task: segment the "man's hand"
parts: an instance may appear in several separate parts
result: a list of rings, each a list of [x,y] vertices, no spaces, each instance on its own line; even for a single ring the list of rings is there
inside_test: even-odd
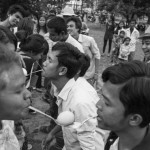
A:
[[[97,72],[96,74],[95,72],[94,77],[95,82],[99,81],[98,80],[98,76],[99,76]]]
[[[54,137],[51,133],[49,133],[45,140],[43,142],[44,147],[43,150],[47,150],[47,149],[52,141]]]

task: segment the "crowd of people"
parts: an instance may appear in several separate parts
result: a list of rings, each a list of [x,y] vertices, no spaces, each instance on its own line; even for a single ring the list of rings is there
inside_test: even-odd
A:
[[[125,26],[125,25],[124,21],[120,21],[117,27],[115,29],[114,21],[113,19],[109,19],[106,25],[106,30],[104,36],[103,54],[101,55],[103,56],[105,55],[105,51],[107,43],[108,39],[109,40],[108,57],[111,55],[111,60],[112,64],[116,64],[120,62],[121,61],[130,61],[134,59],[134,57],[136,49],[136,45],[139,39],[138,39],[140,35],[139,31],[135,28],[136,22],[136,20],[131,20],[127,29]],[[113,49],[111,53],[112,42],[113,44]]]
[[[131,20],[129,29],[124,28],[124,22],[120,22],[118,27],[114,29],[114,23],[111,17],[106,26],[106,31],[104,37],[103,53],[101,54],[96,42],[90,35],[81,34],[83,25],[82,20],[74,14],[68,15],[64,15],[59,6],[57,12],[50,10],[48,16],[43,15],[37,16],[32,13],[27,13],[25,9],[19,5],[12,5],[7,12],[8,16],[5,20],[0,22],[0,116],[0,150],[24,150],[31,149],[31,146],[28,142],[25,127],[22,121],[29,115],[36,112],[28,108],[32,105],[32,97],[31,93],[35,90],[40,91],[43,87],[47,90],[43,97],[49,107],[46,113],[56,119],[59,114],[66,111],[71,111],[74,115],[74,122],[79,122],[83,124],[77,128],[73,128],[70,126],[61,126],[52,120],[48,126],[40,126],[39,131],[47,134],[44,140],[42,139],[42,146],[43,150],[133,150],[149,150],[150,146],[150,132],[149,128],[150,118],[150,91],[150,33],[146,33],[141,36],[135,27],[135,20]],[[104,55],[108,39],[109,43],[108,57],[111,53],[111,44],[114,43],[111,60],[113,64],[104,70],[100,77],[100,60]],[[136,49],[136,44],[137,40],[142,40],[142,49],[144,53],[144,61],[133,60]],[[101,77],[103,81],[103,86],[99,82]],[[101,91],[99,96],[97,91]]]

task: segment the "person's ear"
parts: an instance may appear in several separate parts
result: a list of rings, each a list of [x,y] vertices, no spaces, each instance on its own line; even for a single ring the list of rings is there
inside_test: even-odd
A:
[[[64,31],[62,31],[61,34],[62,36],[66,35]]]
[[[142,123],[143,119],[141,115],[137,114],[132,114],[134,115],[131,115],[129,122],[130,126],[138,126]]]
[[[62,76],[66,74],[67,72],[67,68],[63,66],[64,67],[60,67],[59,70],[59,76]]]

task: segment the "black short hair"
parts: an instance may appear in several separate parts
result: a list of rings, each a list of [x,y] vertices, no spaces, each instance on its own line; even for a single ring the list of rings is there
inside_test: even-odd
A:
[[[90,57],[87,55],[83,53],[82,54],[81,65],[82,63],[79,75],[81,77],[83,77],[88,69],[90,65]]]
[[[0,43],[1,43],[5,44],[10,43],[14,44],[15,48],[16,51],[17,47],[17,39],[13,33],[7,28],[3,26],[0,26]]]
[[[18,41],[22,41],[30,35],[33,34],[34,24],[33,20],[29,17],[26,17],[22,19],[21,20],[18,24],[18,28],[17,29],[18,31],[16,33],[16,37],[20,40]]]
[[[20,12],[21,13],[23,17],[27,17],[29,14],[30,13],[21,6],[22,5],[18,5],[14,4],[16,5],[11,5],[8,10],[7,14],[12,14],[10,15],[17,13],[15,12]]]
[[[76,28],[79,29],[79,34],[80,32],[82,27],[82,23],[78,17],[72,16],[73,17],[69,17],[66,22],[67,23],[71,21],[75,22]]]
[[[62,7],[60,6],[58,6],[57,9],[59,8],[62,9]]]
[[[140,127],[144,127],[148,125],[150,122],[150,64],[146,64],[143,62],[137,60],[133,60],[135,61],[121,63],[107,68],[104,71],[102,74],[102,78],[104,82],[110,81],[113,84],[121,84],[123,85],[120,91],[119,96],[120,100],[124,106],[125,108],[125,116],[129,115],[130,114],[138,114],[142,116],[143,120],[141,124],[140,123]]]
[[[0,44],[0,91],[4,89],[5,89],[6,85],[6,82],[3,75],[4,72],[8,72],[12,67],[13,66],[15,65],[21,67],[21,65],[19,57],[15,52],[11,51],[8,50],[4,45]]]
[[[122,30],[119,32],[125,34],[125,32],[126,31]]]
[[[70,79],[74,77],[80,69],[81,67],[81,60],[79,59],[82,59],[82,53],[78,50],[79,49],[75,47],[71,44],[66,42],[58,42],[52,47],[52,51],[57,51],[60,53],[56,56],[58,57],[58,61],[60,66],[65,66],[67,69],[66,77]]]
[[[32,53],[36,55],[42,53],[47,53],[49,49],[49,47],[48,43],[44,38],[42,35],[37,34],[33,34],[29,36],[28,36],[24,41],[20,43],[20,50],[26,52]]]
[[[132,41],[131,40],[131,38],[130,37],[126,37],[125,39],[124,37],[123,43],[128,40]]]
[[[48,21],[47,26],[48,28],[53,29],[54,29],[57,34],[59,34],[63,32],[66,34],[67,34],[67,26],[65,20],[63,18],[59,17],[55,16],[57,17],[55,17]]]

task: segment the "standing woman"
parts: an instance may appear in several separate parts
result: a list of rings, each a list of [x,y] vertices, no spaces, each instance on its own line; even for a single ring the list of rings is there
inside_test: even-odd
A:
[[[46,21],[47,21],[45,16],[40,16],[37,26],[37,33],[43,36],[47,33]]]
[[[102,56],[104,56],[105,51],[108,39],[109,41],[109,45],[108,54],[108,58],[110,55],[112,42],[114,31],[114,20],[108,20],[107,24],[106,25],[106,29],[104,37],[103,53]]]

